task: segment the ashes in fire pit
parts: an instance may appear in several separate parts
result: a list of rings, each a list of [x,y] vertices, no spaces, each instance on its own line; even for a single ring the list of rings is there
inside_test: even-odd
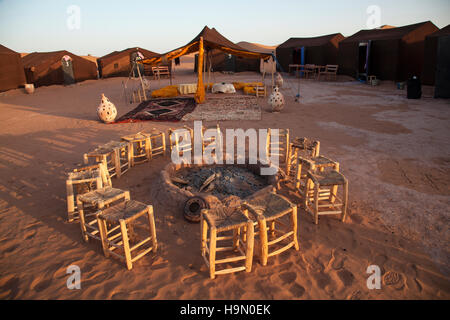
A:
[[[205,164],[179,164],[169,163],[161,173],[162,183],[158,193],[160,197],[164,196],[164,202],[167,206],[179,208],[181,212],[184,212],[184,217],[191,222],[199,222],[200,218],[201,209],[206,208],[215,208],[219,206],[234,206],[238,205],[245,199],[264,189],[271,190],[276,186],[279,177],[279,173],[276,169],[274,175],[261,175],[261,169],[269,167],[258,162],[257,164],[215,164],[211,165]]]
[[[233,166],[215,166],[213,167],[205,167],[185,168],[177,172],[173,182],[180,188],[191,191],[210,193],[221,200],[230,195],[234,195],[240,198],[245,198],[267,186],[267,180],[245,168]]]

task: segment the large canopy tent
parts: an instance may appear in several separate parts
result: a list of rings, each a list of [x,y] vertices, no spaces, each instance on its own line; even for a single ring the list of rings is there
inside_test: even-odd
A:
[[[413,75],[420,76],[422,72],[424,56],[424,41],[426,36],[438,30],[438,29],[432,22],[428,21],[411,25],[400,27],[384,29],[380,29],[362,30],[340,42],[339,47],[339,63],[340,73],[349,75],[356,78],[367,79],[367,76],[373,75],[382,80],[404,81]]]
[[[195,99],[199,104],[205,101],[205,90],[203,82],[204,53],[216,49],[232,55],[245,58],[262,59],[268,59],[272,56],[270,54],[254,52],[243,49],[233,43],[220,34],[215,28],[210,29],[206,25],[201,32],[191,41],[186,45],[156,57],[139,61],[141,63],[151,65],[159,65],[188,54],[196,52],[199,52],[198,65],[197,75],[198,73],[197,91],[195,95]]]
[[[26,82],[21,56],[20,54],[4,46],[0,45],[0,92],[5,91],[23,86]]]
[[[450,24],[442,29],[426,37],[425,42],[425,52],[424,67],[422,75],[422,83],[429,85],[435,85],[435,97],[441,97],[450,98],[450,46]]]
[[[338,51],[339,43],[346,38],[340,33],[333,34],[316,37],[304,38],[291,38],[279,45],[276,49],[276,57],[283,71],[287,72],[289,69],[289,64],[311,64],[320,65],[337,64],[338,60]],[[303,63],[301,57],[301,50],[304,46],[304,59]]]
[[[131,71],[132,66],[132,62],[135,57],[137,52],[141,53],[144,59],[147,59],[159,56],[159,54],[139,47],[130,48],[120,51],[115,51],[97,59],[97,61],[99,72],[99,76],[102,78],[124,76],[129,76]],[[152,75],[151,69],[147,69],[149,70],[144,70],[144,74],[148,75]],[[171,69],[171,64],[168,64],[169,70]]]
[[[48,52],[37,52],[31,53],[23,57],[22,60],[25,70],[26,77],[28,83],[33,83],[36,87],[57,84],[69,84],[90,79],[97,79],[97,68],[95,63],[67,51],[63,50],[62,51]]]

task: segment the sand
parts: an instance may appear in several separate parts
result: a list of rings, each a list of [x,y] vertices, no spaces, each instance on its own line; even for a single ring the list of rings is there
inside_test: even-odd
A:
[[[82,163],[82,154],[97,145],[122,136],[155,127],[162,130],[193,123],[146,122],[127,124],[106,125],[97,120],[96,110],[102,92],[117,106],[119,116],[136,107],[124,103],[121,84],[124,78],[89,81],[67,87],[55,86],[38,88],[32,96],[19,89],[0,94],[0,299],[446,299],[450,299],[449,264],[449,244],[450,166],[450,101],[431,99],[429,90],[423,99],[415,101],[405,99],[406,92],[397,90],[392,82],[384,82],[378,87],[367,86],[342,78],[337,82],[301,81],[301,103],[294,102],[298,81],[285,75],[286,84],[282,90],[287,102],[284,111],[278,114],[269,113],[267,104],[261,99],[262,121],[220,121],[221,128],[290,128],[293,136],[307,136],[321,141],[321,154],[340,162],[342,171],[349,181],[350,194],[348,220],[343,223],[332,217],[321,217],[317,226],[305,211],[299,210],[299,251],[291,250],[270,259],[265,268],[255,259],[252,272],[220,276],[211,281],[200,254],[200,226],[185,221],[181,212],[174,211],[158,201],[160,171],[171,158],[161,157],[133,168],[120,179],[113,178],[113,186],[129,190],[133,199],[154,205],[160,251],[155,255],[151,254],[135,263],[132,271],[127,271],[123,264],[111,258],[105,258],[97,242],[84,243],[81,237],[79,225],[66,223],[65,174]],[[381,290],[369,290],[366,284],[368,276],[366,270],[369,265],[378,265],[383,273]],[[81,290],[68,290],[66,268],[77,264],[81,270]],[[261,79],[257,73],[243,73],[234,75],[214,74],[216,81],[253,81]],[[176,68],[175,83],[195,82],[192,66]],[[167,80],[151,81],[152,88],[169,84]],[[295,195],[285,188],[282,193],[299,202]]]

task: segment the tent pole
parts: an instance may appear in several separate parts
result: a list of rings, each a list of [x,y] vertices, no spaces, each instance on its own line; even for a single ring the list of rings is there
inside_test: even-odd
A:
[[[198,68],[198,74],[197,91],[195,95],[195,99],[198,104],[203,103],[205,99],[205,89],[203,83],[203,74],[204,54],[203,41],[203,37],[200,37],[199,43],[199,47]]]
[[[137,70],[138,70],[138,73],[141,85],[143,92],[143,96],[146,101],[147,99],[145,91],[145,88],[143,83],[142,78],[139,67],[139,64],[136,62],[135,62]]]

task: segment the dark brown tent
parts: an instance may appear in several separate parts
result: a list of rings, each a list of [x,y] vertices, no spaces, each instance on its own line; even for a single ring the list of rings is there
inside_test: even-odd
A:
[[[132,64],[131,62],[134,58],[136,52],[140,52],[143,55],[144,59],[147,59],[159,56],[159,54],[142,48],[138,48],[130,48],[120,51],[115,51],[97,59],[99,74],[101,78],[122,76],[126,77],[130,75]],[[151,68],[149,68],[144,70],[144,74],[151,75]],[[170,70],[171,64],[167,64]]]
[[[82,81],[90,79],[97,79],[97,68],[95,63],[67,51],[63,50],[62,51],[48,52],[36,52],[29,54],[22,58],[23,63],[28,84],[29,83],[33,83],[36,87],[57,84],[68,84]],[[67,57],[71,58],[65,63]]]
[[[433,85],[438,86],[437,77],[438,76],[441,83],[446,80],[448,84],[449,80],[449,76],[448,61],[445,67],[446,61],[450,60],[450,56],[448,44],[450,36],[450,24],[442,29],[426,37],[425,42],[425,50],[424,67],[422,75],[422,84]]]
[[[429,21],[396,28],[380,29],[362,30],[340,42],[339,47],[339,72],[357,78],[361,77],[364,78],[368,75],[373,75],[382,80],[404,81],[413,75],[420,76],[422,73],[424,54],[424,41],[426,36],[438,30],[438,29],[432,22]]]
[[[276,57],[282,69],[281,71],[288,72],[289,68],[289,64],[301,64],[301,48],[305,46],[305,64],[314,64],[318,65],[337,64],[338,58],[338,50],[339,44],[345,37],[339,33],[316,37],[306,38],[291,38],[279,45],[276,49]]]
[[[26,82],[21,56],[20,54],[10,49],[0,45],[0,92],[5,91],[23,86]]]

